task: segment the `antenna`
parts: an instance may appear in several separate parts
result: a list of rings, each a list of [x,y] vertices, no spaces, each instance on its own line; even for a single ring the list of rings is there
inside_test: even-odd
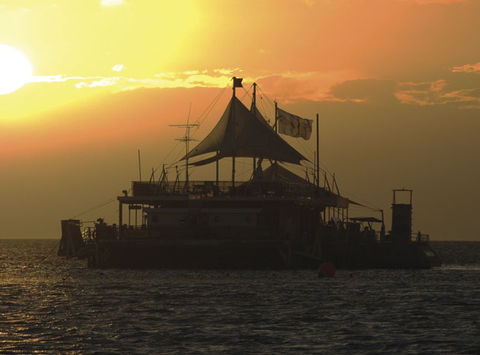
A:
[[[138,165],[139,181],[143,180],[142,179],[141,172],[141,156],[140,149],[138,149]]]
[[[155,171],[157,170],[152,167],[152,170],[149,182],[151,183],[155,181]]]
[[[186,163],[186,179],[185,186],[188,192],[189,184],[189,159],[188,154],[190,150],[190,144],[188,144],[192,141],[195,141],[195,139],[190,138],[190,129],[194,127],[199,127],[200,125],[196,123],[190,124],[189,122],[191,110],[191,103],[189,109],[189,110],[187,118],[187,124],[168,125],[172,127],[185,128],[185,134],[184,136],[180,138],[176,138],[177,141],[185,142],[186,153],[185,157]]]

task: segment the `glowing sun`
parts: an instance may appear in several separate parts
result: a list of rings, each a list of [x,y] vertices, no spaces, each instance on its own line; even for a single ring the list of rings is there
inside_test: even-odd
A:
[[[20,88],[29,81],[32,75],[32,68],[27,58],[19,51],[7,45],[0,44],[0,95],[8,94]]]

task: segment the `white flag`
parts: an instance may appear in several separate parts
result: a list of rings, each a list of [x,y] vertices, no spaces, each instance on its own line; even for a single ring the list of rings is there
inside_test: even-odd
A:
[[[278,131],[283,134],[295,137],[301,137],[306,140],[310,138],[312,131],[312,120],[302,118],[298,116],[292,114],[280,109],[277,109],[277,117]]]

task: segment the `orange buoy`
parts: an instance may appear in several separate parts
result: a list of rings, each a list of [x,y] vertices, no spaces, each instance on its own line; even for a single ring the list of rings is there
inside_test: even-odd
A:
[[[328,262],[325,262],[320,265],[318,275],[320,277],[332,277],[334,276],[336,272],[336,268],[335,267],[332,263]]]

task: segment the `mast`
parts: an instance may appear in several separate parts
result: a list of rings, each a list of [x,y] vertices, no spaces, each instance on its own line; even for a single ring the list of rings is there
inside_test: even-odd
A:
[[[232,189],[234,188],[235,184],[235,155],[233,155],[232,158]]]
[[[317,112],[316,117],[316,152],[317,150],[316,159],[316,175],[317,179],[316,184],[318,189],[319,187],[319,115]]]
[[[141,174],[141,156],[140,149],[138,149],[138,163],[139,177],[139,181],[143,180],[142,179]]]
[[[219,154],[219,152],[217,149],[216,154],[216,185],[218,189],[219,181],[219,156],[218,158]]]
[[[278,104],[276,100],[274,102],[275,109],[274,116],[274,129],[276,134],[278,135]],[[277,160],[274,160],[274,163],[276,167],[277,165]]]
[[[274,101],[275,109],[275,115],[274,113],[275,118],[274,125],[275,133],[279,134],[278,133],[278,121],[277,123],[278,119],[277,117],[278,115],[277,116],[278,108],[278,104],[276,100]]]
[[[256,113],[256,87],[257,85],[254,81],[253,86],[252,100],[251,109],[251,113],[252,111],[255,115]],[[253,157],[253,169],[252,176],[255,176],[256,170],[256,157]]]
[[[232,99],[232,108],[230,112],[233,125],[233,126],[235,130],[235,120],[234,109],[233,104],[234,106],[235,102],[233,98],[235,98],[237,83],[239,81],[240,81],[239,86],[241,86],[241,79],[234,77],[233,78],[233,86],[232,90],[233,90]],[[235,141],[234,143],[234,147],[232,157],[232,189],[234,189],[235,185],[235,153],[236,155],[235,146]]]
[[[187,119],[187,124],[171,125],[168,126],[174,127],[185,128],[185,136],[180,138],[175,139],[182,142],[185,142],[186,156],[185,160],[186,164],[186,172],[185,187],[188,192],[189,188],[189,159],[188,154],[190,150],[190,142],[195,140],[191,138],[190,137],[190,129],[194,127],[199,127],[199,124],[190,124],[189,121],[191,109],[191,104],[190,106],[189,113]]]
[[[257,85],[254,81],[253,86],[252,100],[251,111],[254,112],[255,112],[256,108],[256,87]]]

